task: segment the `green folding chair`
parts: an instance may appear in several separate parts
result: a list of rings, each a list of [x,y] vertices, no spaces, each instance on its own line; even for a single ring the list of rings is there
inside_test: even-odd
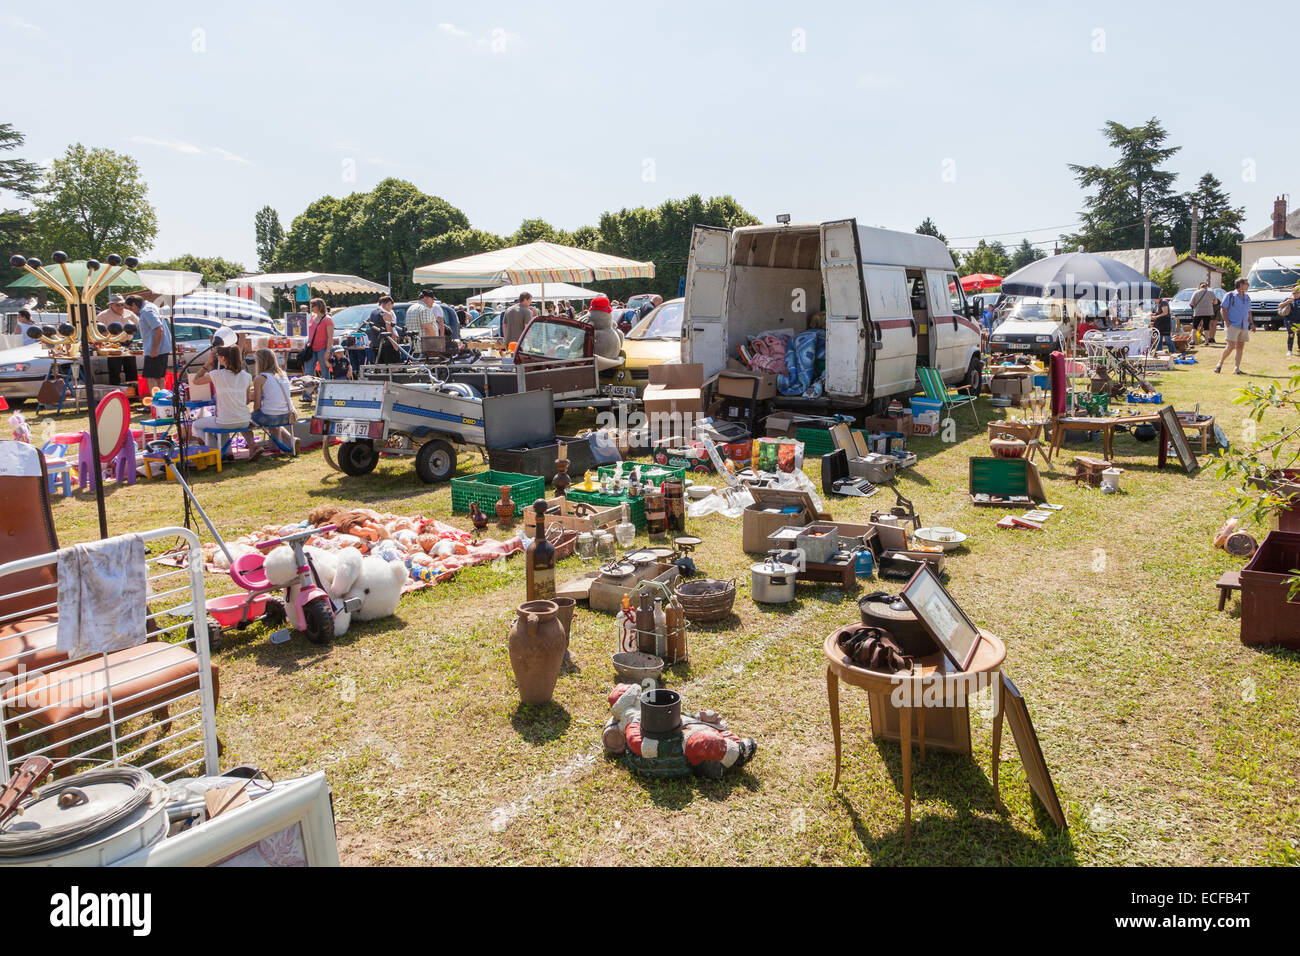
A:
[[[964,405],[970,405],[977,425],[979,424],[978,415],[975,403],[976,396],[957,392],[944,383],[938,369],[918,365],[917,370],[925,397],[942,403],[945,416],[954,409]]]

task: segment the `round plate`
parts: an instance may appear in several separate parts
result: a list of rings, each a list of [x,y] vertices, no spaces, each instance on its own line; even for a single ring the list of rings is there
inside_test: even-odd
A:
[[[128,399],[123,392],[112,392],[103,398],[96,409],[95,418],[98,435],[101,463],[106,463],[113,460],[121,449],[129,432],[130,410]]]
[[[967,539],[967,535],[954,529],[941,527],[927,527],[916,530],[913,536],[924,543],[942,548],[945,552],[954,550],[962,545]]]

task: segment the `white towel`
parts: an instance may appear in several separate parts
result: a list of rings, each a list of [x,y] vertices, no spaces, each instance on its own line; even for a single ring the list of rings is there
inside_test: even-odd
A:
[[[144,641],[147,634],[147,569],[143,538],[138,534],[127,534],[62,549],[57,553],[58,591],[58,619],[57,648],[75,660],[94,654],[132,647]]]

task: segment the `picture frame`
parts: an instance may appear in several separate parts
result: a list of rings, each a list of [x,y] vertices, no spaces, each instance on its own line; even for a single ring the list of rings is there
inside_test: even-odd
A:
[[[250,787],[249,792],[251,802],[175,834],[120,861],[118,865],[158,867],[195,866],[269,866],[274,867],[339,866],[339,860],[330,788],[323,771],[301,778],[279,783],[261,795]]]
[[[1176,411],[1172,405],[1166,405],[1158,413],[1167,438],[1173,445],[1177,456],[1188,474],[1194,474],[1199,468],[1199,462],[1177,417]]]
[[[1022,694],[1007,674],[1001,673],[1001,689],[1004,709],[1030,786],[1055,824],[1062,829],[1068,829],[1068,825]]]
[[[308,313],[304,312],[288,312],[283,315],[287,336],[306,336],[308,328]]]
[[[942,649],[946,657],[962,672],[968,669],[980,644],[981,636],[979,628],[973,623],[943,586],[927,561],[915,573],[901,592],[903,600]]]

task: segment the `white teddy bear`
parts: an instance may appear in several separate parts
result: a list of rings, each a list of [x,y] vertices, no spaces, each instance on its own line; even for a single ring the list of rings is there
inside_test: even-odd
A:
[[[334,601],[336,606],[334,632],[335,638],[346,634],[352,619],[364,621],[378,619],[396,613],[403,586],[410,576],[403,564],[363,555],[356,548],[343,548],[333,552],[305,545],[304,550],[316,572],[321,584]],[[271,550],[266,556],[264,569],[268,582],[277,587],[287,586],[297,576],[297,564],[291,547],[284,545]],[[352,614],[342,609],[342,604],[355,598],[361,600],[358,607]]]

